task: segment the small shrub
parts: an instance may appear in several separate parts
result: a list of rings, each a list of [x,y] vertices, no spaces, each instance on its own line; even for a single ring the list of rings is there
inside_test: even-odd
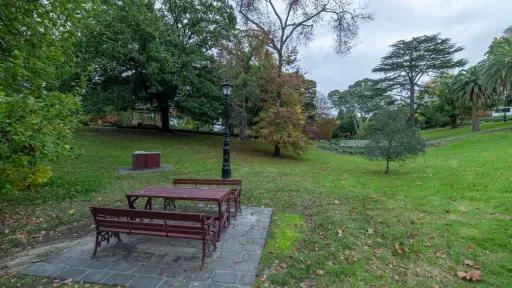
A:
[[[405,160],[421,153],[425,151],[426,143],[420,135],[418,128],[408,123],[409,114],[407,110],[403,108],[388,108],[378,113],[364,131],[369,143],[365,147],[365,154],[371,160],[386,160],[386,166],[385,173],[388,174],[389,170],[389,163],[392,161]]]

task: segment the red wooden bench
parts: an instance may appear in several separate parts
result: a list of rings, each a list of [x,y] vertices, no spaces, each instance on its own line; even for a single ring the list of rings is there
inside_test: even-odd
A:
[[[141,210],[98,207],[90,207],[96,228],[96,238],[93,256],[95,256],[103,241],[109,242],[114,237],[121,242],[120,233],[131,234],[177,238],[181,238],[202,241],[202,254],[201,267],[203,267],[206,255],[212,243],[215,250],[216,248],[216,223],[213,217],[205,216],[204,214]]]
[[[233,204],[234,210],[234,216],[236,217],[239,211],[241,214],[241,193],[242,181],[239,179],[210,179],[178,178],[174,178],[173,181],[173,185],[178,186],[192,186],[196,187],[201,186],[215,186],[219,187],[224,186],[230,186],[232,187],[230,195],[230,200]]]

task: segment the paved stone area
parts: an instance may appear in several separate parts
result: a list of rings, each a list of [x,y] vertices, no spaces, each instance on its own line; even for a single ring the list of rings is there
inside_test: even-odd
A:
[[[95,258],[90,258],[94,245],[94,236],[91,235],[81,240],[75,245],[57,255],[53,255],[43,261],[31,264],[21,271],[32,275],[49,277],[65,280],[82,281],[86,282],[148,288],[168,288],[172,287],[195,288],[213,287],[217,288],[230,287],[251,287],[254,283],[263,248],[266,240],[268,227],[271,219],[272,210],[267,208],[243,207],[243,213],[233,220],[228,229],[223,233],[217,249],[207,259],[204,270],[200,269],[201,241],[132,235],[121,235],[122,243],[114,239],[109,244],[103,243]]]

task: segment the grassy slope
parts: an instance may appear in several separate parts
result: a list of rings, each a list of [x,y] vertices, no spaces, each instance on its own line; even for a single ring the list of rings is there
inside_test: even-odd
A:
[[[446,128],[441,128],[425,130],[421,133],[424,138],[428,140],[435,140],[450,137],[454,137],[467,135],[471,133],[471,125],[466,125],[459,128],[454,129]],[[487,131],[492,130],[512,127],[512,120],[507,122],[481,122],[480,125],[481,131]]]
[[[260,283],[291,287],[316,283],[317,287],[367,287],[374,282],[380,287],[430,287],[435,284],[444,287],[497,287],[512,282],[512,266],[511,193],[512,135],[509,131],[490,134],[470,136],[462,141],[430,150],[415,161],[393,166],[389,176],[382,174],[383,164],[370,162],[358,156],[347,156],[314,149],[298,159],[292,158],[274,159],[262,145],[233,143],[233,177],[244,179],[244,204],[275,208],[272,233],[260,268],[267,275]],[[123,193],[151,184],[168,184],[172,177],[190,176],[199,177],[217,177],[220,172],[222,138],[203,136],[171,137],[154,133],[132,134],[125,132],[86,129],[78,133],[77,144],[80,154],[77,159],[63,161],[56,166],[54,182],[44,189],[14,200],[6,200],[12,207],[2,207],[2,218],[10,233],[0,235],[3,253],[12,252],[14,247],[23,247],[26,243],[19,240],[24,235],[32,235],[41,230],[50,230],[59,225],[88,218],[87,208],[90,203],[124,205]],[[174,169],[171,173],[136,175],[116,175],[115,168],[130,165],[130,153],[135,150],[162,151],[162,162],[172,164]],[[459,280],[454,273],[472,269],[463,265],[466,259],[480,264],[484,281],[472,284]],[[33,222],[39,223],[39,228],[26,228]],[[285,245],[293,240],[295,245]]]

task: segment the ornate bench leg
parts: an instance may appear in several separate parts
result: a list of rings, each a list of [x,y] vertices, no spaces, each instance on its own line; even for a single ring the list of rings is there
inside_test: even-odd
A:
[[[97,250],[101,244],[100,236],[99,233],[101,232],[96,232],[95,243],[95,247],[93,252],[92,257],[95,257],[96,256]]]
[[[202,245],[202,252],[201,267],[201,271],[204,267],[204,264],[205,260],[208,243],[208,238],[207,240],[206,235],[203,236]]]
[[[100,249],[102,241],[103,242],[105,242],[109,243],[111,238],[115,237],[118,241],[122,242],[121,237],[120,239],[119,233],[113,232],[101,232],[97,231],[96,233],[95,244],[95,248],[92,256],[93,258],[96,254],[99,247]]]

